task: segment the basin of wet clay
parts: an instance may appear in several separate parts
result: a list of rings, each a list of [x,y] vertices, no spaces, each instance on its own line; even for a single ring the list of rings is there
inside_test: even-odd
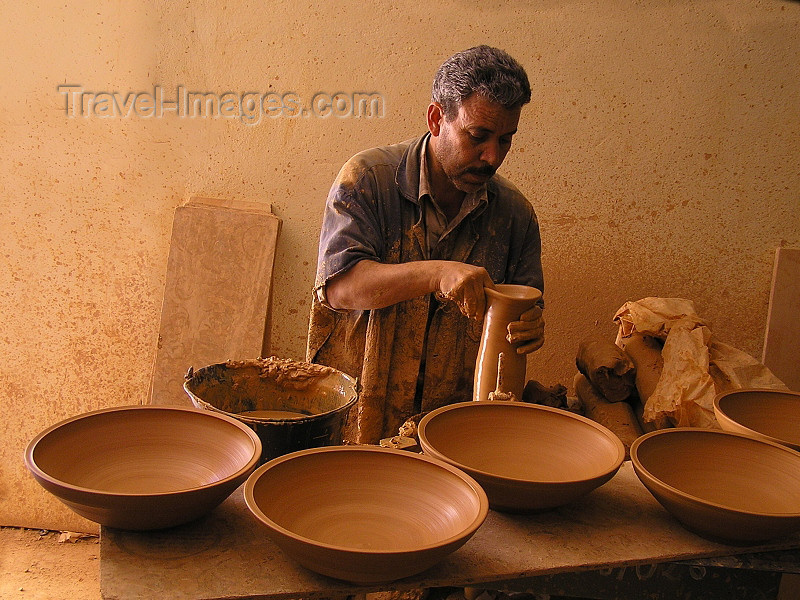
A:
[[[617,472],[625,457],[625,449],[618,437],[605,427],[587,418],[555,408],[509,401],[471,401],[444,406],[429,413],[420,420],[418,431],[421,446],[425,453],[457,467],[475,478],[486,491],[492,509],[511,512],[530,512],[554,508],[573,501],[607,482]]]
[[[78,514],[101,525],[129,530],[145,530],[167,528],[191,521],[211,511],[244,482],[257,466],[261,452],[261,441],[250,428],[232,418],[189,407],[153,406],[126,406],[93,411],[67,419],[43,431],[29,443],[24,456],[26,465],[36,480],[47,490]]]
[[[723,430],[746,434],[764,440],[779,443],[800,451],[800,392],[770,389],[739,389],[718,394],[714,401],[714,410],[717,421]]]
[[[196,407],[230,416],[246,424],[256,432],[262,443],[262,460],[266,461],[286,453],[309,448],[341,444],[350,409],[355,405],[358,398],[356,380],[332,367],[272,357],[214,364],[189,373],[184,383],[184,389]]]
[[[634,470],[641,481],[663,507],[689,530],[705,538],[726,543],[745,544],[765,541],[800,531],[800,453],[787,447],[741,434],[713,429],[693,428],[671,428],[653,431],[640,437],[632,444],[630,452]]]
[[[488,503],[485,493],[474,479],[455,468],[419,454],[374,446],[333,446],[299,451],[274,459],[258,468],[245,482],[244,495],[248,508],[265,527],[267,535],[291,558],[308,569],[327,576],[361,584],[393,581],[422,572],[442,560],[469,540],[487,517]]]

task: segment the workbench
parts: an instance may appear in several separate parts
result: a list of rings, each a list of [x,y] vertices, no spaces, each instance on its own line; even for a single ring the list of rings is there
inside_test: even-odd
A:
[[[189,524],[164,531],[134,532],[102,528],[100,555],[101,594],[105,600],[195,600],[261,598],[317,598],[390,590],[460,586],[494,589],[534,590],[541,583],[567,578],[576,582],[599,573],[613,579],[627,572],[642,581],[651,579],[657,568],[686,569],[692,577],[714,566],[714,560],[735,561],[734,556],[782,550],[790,554],[800,546],[800,534],[756,545],[734,546],[709,541],[686,530],[660,506],[640,482],[628,460],[608,483],[569,505],[537,514],[507,514],[490,510],[485,523],[466,544],[443,561],[419,575],[384,584],[365,587],[329,578],[304,569],[284,554],[266,535],[266,528],[256,520],[245,505],[241,487],[208,516]]]

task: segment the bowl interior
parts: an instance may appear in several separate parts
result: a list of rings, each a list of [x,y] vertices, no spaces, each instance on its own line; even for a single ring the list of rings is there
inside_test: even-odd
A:
[[[725,393],[715,398],[715,408],[718,420],[723,429],[746,432],[747,430],[790,445],[800,450],[800,393],[775,390],[749,390],[745,389]]]
[[[644,435],[631,447],[632,462],[661,483],[702,502],[737,511],[762,514],[800,514],[800,454],[790,449],[737,434],[714,430],[692,429],[669,429]]]
[[[475,531],[488,513],[488,503],[482,489],[470,478],[457,470],[422,456],[400,451],[378,448],[337,446],[300,451],[274,460],[257,469],[245,484],[245,496],[251,509],[259,519],[293,537],[317,545],[372,552],[401,552],[433,547]]]
[[[472,471],[514,480],[558,483],[589,480],[617,469],[624,458],[624,448],[618,439],[599,425],[588,419],[553,408],[516,402],[485,401],[454,404],[430,413],[420,423],[420,440],[424,448]]]
[[[239,418],[261,420],[313,418],[327,414],[347,411],[357,400],[356,381],[343,373],[326,366],[270,357],[263,359],[255,359],[215,364],[198,370],[184,384],[185,389],[196,405],[202,408],[210,407]]]
[[[176,492],[208,485],[234,476],[257,458],[256,453],[260,448],[257,437],[244,426],[224,417],[197,409],[148,406],[138,406],[92,412],[70,419],[45,431],[30,444],[28,453],[29,461],[46,478],[65,485],[104,493],[125,494],[150,494]]]

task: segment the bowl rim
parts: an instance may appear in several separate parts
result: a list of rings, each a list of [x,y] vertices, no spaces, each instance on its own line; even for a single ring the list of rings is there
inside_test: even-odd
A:
[[[301,424],[312,420],[316,420],[351,409],[358,399],[359,395],[359,383],[357,378],[352,377],[344,372],[329,366],[315,363],[308,363],[304,361],[291,361],[292,362],[309,364],[332,371],[325,376],[341,376],[352,390],[348,392],[347,400],[340,406],[320,413],[287,418],[267,418],[250,416],[232,412],[219,408],[197,396],[189,387],[192,380],[197,375],[212,369],[255,368],[258,364],[271,361],[280,362],[290,361],[274,356],[251,359],[231,360],[207,365],[196,370],[191,369],[183,381],[183,388],[195,407],[204,410],[221,414],[249,424],[262,425],[291,423],[292,424]],[[230,363],[241,365],[234,368]]]
[[[488,479],[525,484],[554,485],[563,485],[576,484],[593,481],[607,476],[616,472],[625,460],[625,447],[621,440],[612,431],[601,424],[587,417],[556,408],[537,404],[525,403],[520,401],[486,400],[462,402],[446,405],[429,412],[419,421],[418,432],[421,446],[431,448],[433,456],[452,465],[460,465],[456,468],[464,469]],[[515,407],[525,410],[536,410],[556,414],[589,425],[604,435],[613,443],[617,451],[617,456],[612,467],[589,477],[574,479],[564,479],[552,481],[536,480],[504,476],[460,464],[432,448],[425,434],[425,428],[431,420],[440,414],[463,407],[472,406],[489,406],[491,405],[514,406],[513,410],[519,410]]]
[[[488,497],[480,484],[467,473],[435,458],[408,451],[377,446],[336,445],[300,450],[277,457],[258,467],[246,480],[243,487],[245,504],[254,516],[268,527],[294,540],[328,550],[363,555],[397,556],[413,553],[423,552],[445,547],[461,540],[467,541],[481,526],[487,517],[489,509]],[[459,533],[431,544],[412,549],[387,550],[365,549],[326,543],[296,533],[279,525],[258,508],[253,493],[256,482],[263,473],[279,464],[300,458],[305,455],[330,453],[343,452],[350,453],[363,452],[390,454],[400,457],[404,460],[421,460],[451,473],[472,489],[478,501],[478,509],[477,514],[470,524]]]
[[[782,439],[747,426],[735,419],[724,410],[723,403],[729,397],[747,393],[766,393],[770,395],[775,394],[794,396],[799,403],[800,401],[800,392],[787,389],[767,388],[739,388],[732,390],[728,390],[720,393],[715,396],[713,402],[713,409],[718,420],[720,415],[724,418],[736,424],[736,426],[763,440],[785,445],[789,444],[796,449],[798,442],[790,440]]]
[[[34,476],[59,488],[92,495],[99,498],[166,498],[193,492],[198,492],[221,486],[240,478],[251,471],[260,461],[262,450],[261,440],[251,428],[233,418],[223,414],[218,414],[198,408],[173,405],[126,405],[93,410],[73,416],[58,422],[43,430],[30,441],[24,452],[24,462]],[[35,462],[34,453],[39,442],[54,431],[71,423],[87,418],[118,412],[126,412],[132,410],[186,412],[222,420],[232,425],[247,435],[253,444],[253,454],[246,464],[235,472],[223,478],[208,484],[195,487],[152,493],[136,493],[107,491],[70,484],[47,473]]]
[[[657,477],[641,463],[638,454],[640,446],[652,438],[664,435],[676,435],[676,433],[694,435],[720,435],[742,439],[750,443],[764,444],[789,453],[793,455],[800,461],[800,453],[784,445],[760,439],[741,433],[701,427],[676,427],[655,430],[644,434],[635,440],[631,445],[630,452],[631,461],[635,471],[644,473],[647,478],[655,481],[662,487],[674,494],[692,503],[720,509],[733,514],[748,516],[788,518],[795,518],[800,517],[800,509],[796,512],[762,512],[739,509],[701,498],[668,484]]]

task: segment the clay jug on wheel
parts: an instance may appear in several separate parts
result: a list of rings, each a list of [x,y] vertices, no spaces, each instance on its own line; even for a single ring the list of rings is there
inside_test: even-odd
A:
[[[521,400],[526,380],[527,355],[517,353],[517,344],[512,344],[507,340],[509,322],[520,320],[521,315],[535,305],[541,299],[541,291],[529,286],[510,284],[498,284],[495,289],[486,288],[487,309],[484,317],[482,334],[476,363],[473,400],[490,400],[490,392],[501,391],[504,396],[509,393],[517,400]],[[498,388],[498,371],[502,352],[502,377]]]

